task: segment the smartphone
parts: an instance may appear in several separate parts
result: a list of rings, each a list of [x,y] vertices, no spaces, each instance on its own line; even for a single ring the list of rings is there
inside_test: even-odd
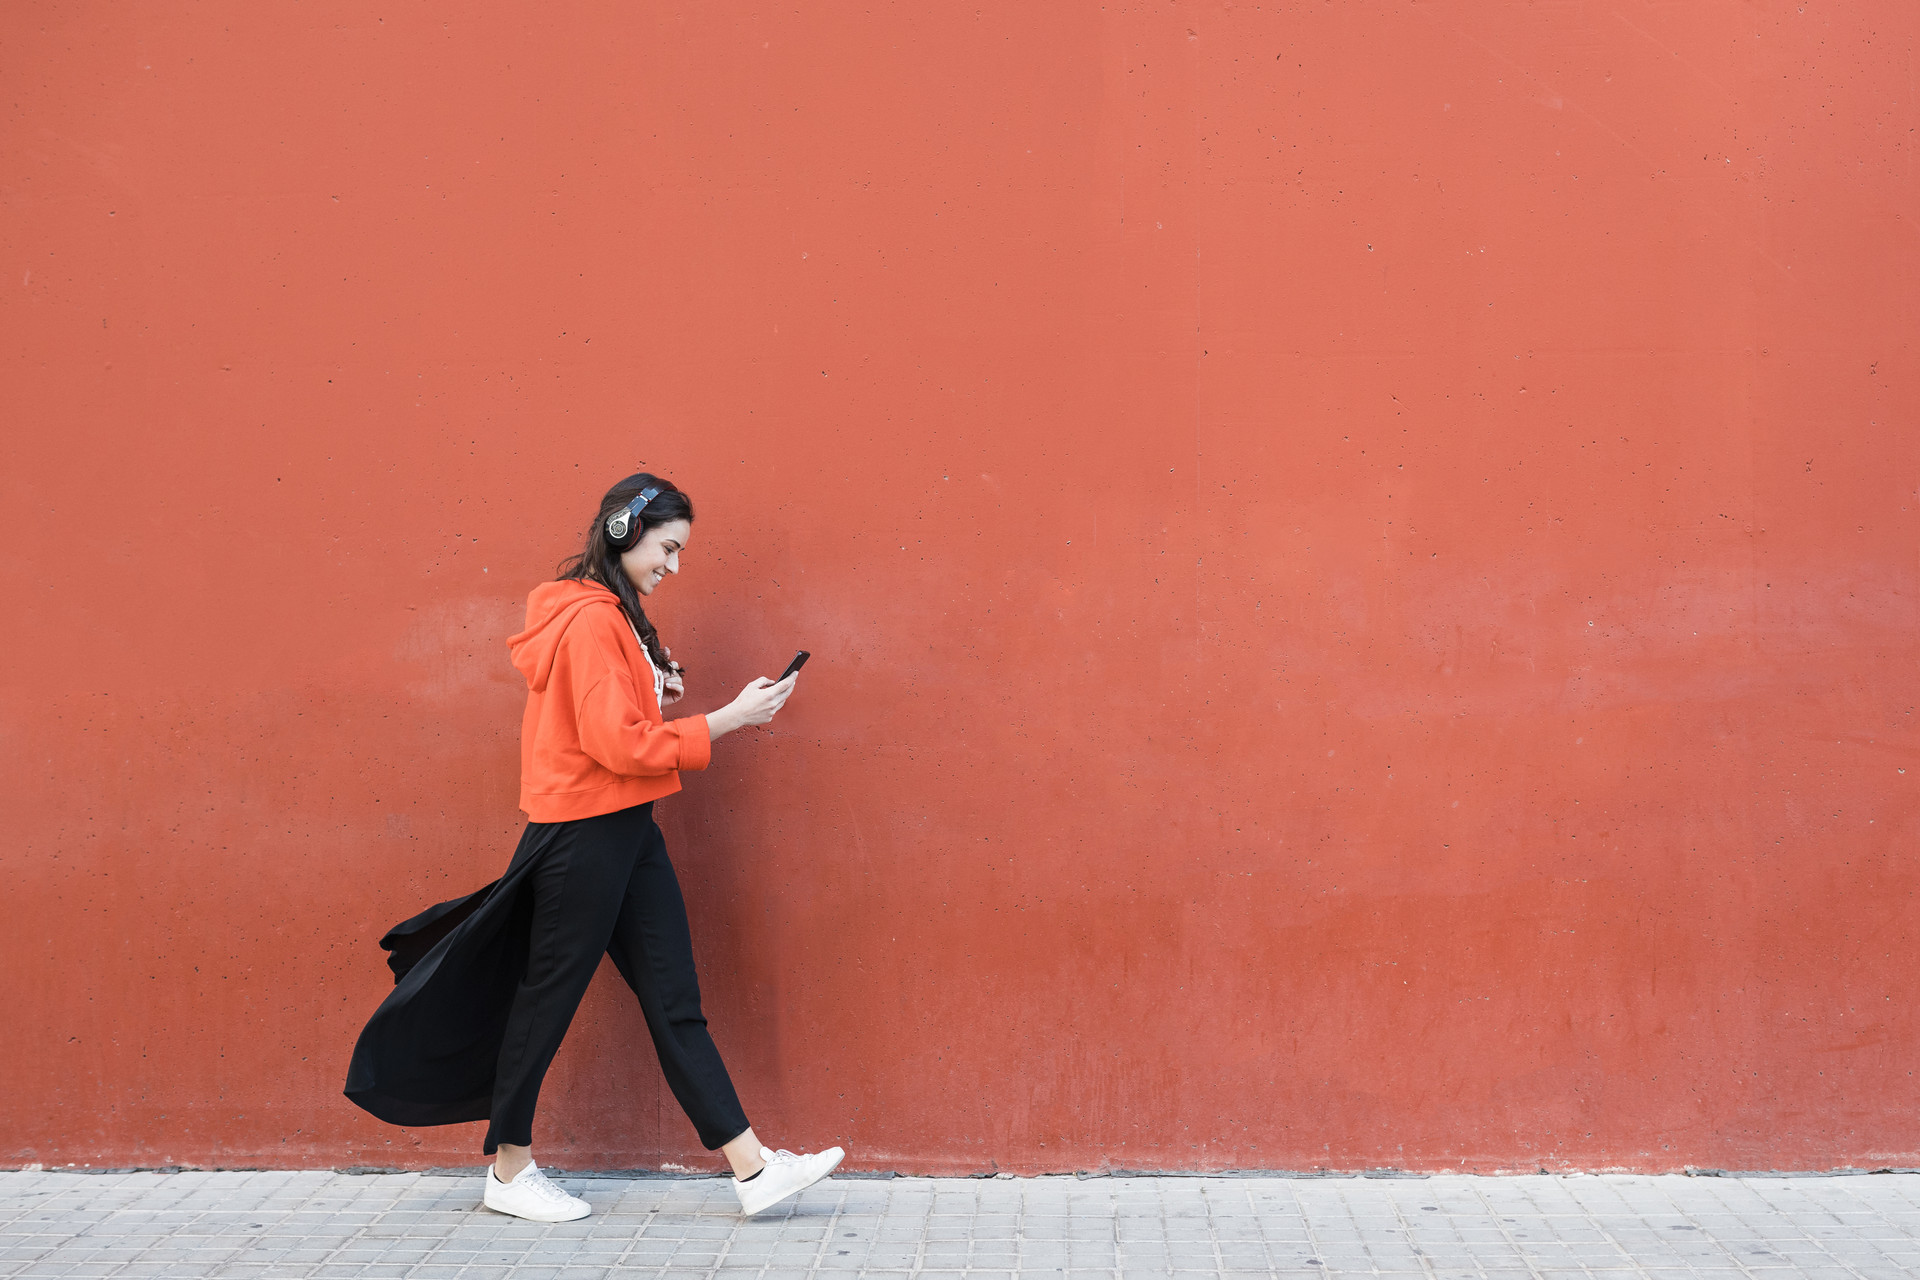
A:
[[[811,655],[808,651],[802,650],[797,652],[795,656],[775,682],[779,683],[799,671]]]

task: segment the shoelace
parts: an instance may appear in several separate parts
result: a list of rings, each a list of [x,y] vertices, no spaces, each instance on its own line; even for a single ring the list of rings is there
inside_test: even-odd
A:
[[[526,1180],[526,1184],[543,1198],[552,1201],[560,1201],[570,1199],[569,1194],[559,1187],[548,1178],[544,1171],[536,1166]]]
[[[768,1163],[778,1162],[782,1163],[798,1161],[803,1157],[785,1149],[781,1149],[771,1153],[767,1158]]]

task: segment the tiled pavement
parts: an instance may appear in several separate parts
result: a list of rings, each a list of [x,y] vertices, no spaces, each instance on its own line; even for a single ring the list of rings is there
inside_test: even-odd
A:
[[[1568,1176],[1379,1178],[1171,1177],[831,1180],[754,1220],[740,1219],[731,1190],[719,1179],[560,1177],[595,1207],[591,1218],[558,1226],[526,1223],[478,1209],[479,1177],[280,1172],[82,1174],[32,1171],[0,1174],[0,1277],[381,1277],[458,1280],[581,1280],[636,1275],[708,1280],[797,1280],[807,1276],[990,1280],[1015,1277],[1122,1280],[1153,1276],[1594,1278],[1665,1277],[1920,1277],[1920,1174],[1805,1177]]]

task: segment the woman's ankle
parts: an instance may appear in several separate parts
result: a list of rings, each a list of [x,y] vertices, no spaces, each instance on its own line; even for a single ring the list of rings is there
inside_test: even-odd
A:
[[[764,1161],[760,1158],[761,1143],[750,1127],[722,1146],[721,1151],[728,1161],[736,1180],[744,1181],[759,1173],[764,1167]]]
[[[493,1169],[495,1178],[504,1183],[509,1182],[532,1162],[531,1148],[501,1143],[497,1147]]]

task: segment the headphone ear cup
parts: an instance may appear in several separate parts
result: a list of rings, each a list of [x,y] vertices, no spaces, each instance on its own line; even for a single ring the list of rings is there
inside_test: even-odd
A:
[[[605,528],[607,539],[614,550],[625,551],[636,541],[641,524],[640,513],[661,491],[657,488],[644,489],[630,504],[608,517]]]
[[[607,519],[606,526],[607,540],[614,549],[622,551],[627,549],[633,540],[632,534],[635,521],[630,508],[623,508]]]

